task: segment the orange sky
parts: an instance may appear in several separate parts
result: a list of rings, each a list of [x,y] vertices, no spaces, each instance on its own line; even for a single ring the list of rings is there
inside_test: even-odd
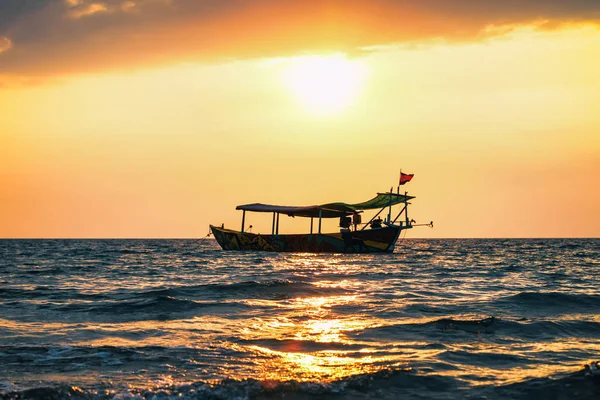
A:
[[[419,222],[435,221],[437,227],[409,231],[408,237],[600,237],[600,82],[596,76],[600,68],[600,4],[594,1],[511,1],[489,5],[468,0],[382,1],[216,1],[194,2],[185,0],[24,2],[8,0],[0,27],[0,237],[203,237],[212,223],[238,228],[240,217],[235,205],[254,202],[297,205],[337,201],[360,202],[395,184],[400,167],[416,176],[404,189],[417,196],[409,213]],[[283,218],[281,232],[308,229],[308,222]],[[270,226],[269,216],[250,216],[257,229]]]

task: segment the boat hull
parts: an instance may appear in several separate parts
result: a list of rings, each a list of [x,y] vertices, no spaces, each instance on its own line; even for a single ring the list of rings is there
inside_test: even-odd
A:
[[[339,233],[313,234],[264,235],[237,231],[217,227],[210,225],[211,230],[215,238],[223,250],[287,252],[334,253],[381,253],[392,252],[402,228],[398,226],[386,226],[382,228]]]

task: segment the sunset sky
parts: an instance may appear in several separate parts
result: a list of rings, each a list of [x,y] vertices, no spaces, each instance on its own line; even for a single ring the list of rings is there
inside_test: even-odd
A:
[[[291,205],[306,205],[337,201],[360,202],[397,184],[399,169],[416,175],[403,189],[415,196],[409,215],[420,223],[435,220],[435,229],[413,229],[407,237],[600,237],[600,1],[596,0],[236,0],[0,0],[0,237],[161,237],[196,238],[206,236],[209,222],[239,229],[241,214],[234,206],[254,202]],[[281,232],[308,229],[307,222],[282,217]],[[268,226],[270,217],[258,215],[255,226]]]

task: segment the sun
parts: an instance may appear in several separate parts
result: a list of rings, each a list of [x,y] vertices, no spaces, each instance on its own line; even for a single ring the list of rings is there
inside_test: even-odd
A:
[[[287,86],[296,98],[311,111],[322,114],[329,114],[339,112],[351,104],[356,98],[362,87],[366,71],[364,64],[357,60],[349,60],[340,54],[333,56],[317,56],[292,58],[284,72],[284,79]]]

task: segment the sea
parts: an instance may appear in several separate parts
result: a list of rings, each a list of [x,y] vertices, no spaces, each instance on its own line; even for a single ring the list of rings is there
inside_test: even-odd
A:
[[[213,239],[196,240],[0,240],[0,398],[5,399],[364,399],[600,399],[600,284],[600,239],[401,239],[394,253],[373,255],[223,252]]]

